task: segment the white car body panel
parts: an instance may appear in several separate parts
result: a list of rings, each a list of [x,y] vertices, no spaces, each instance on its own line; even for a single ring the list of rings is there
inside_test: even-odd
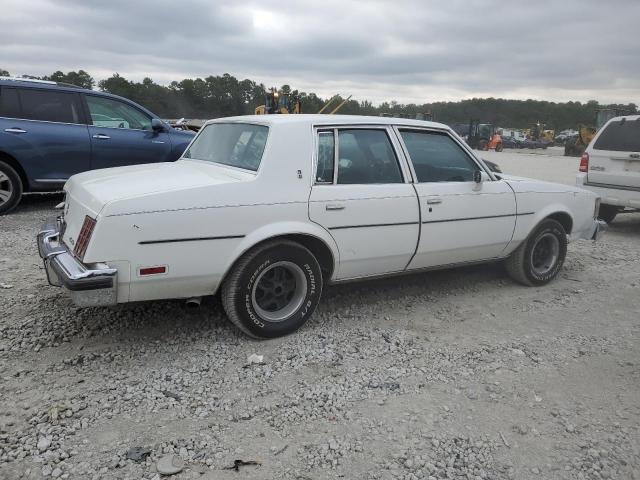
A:
[[[305,235],[320,240],[331,253],[333,262],[331,280],[339,281],[436,266],[505,257],[512,252],[541,220],[550,215],[564,213],[574,220],[570,239],[587,238],[593,233],[595,195],[578,188],[506,176],[499,180],[484,167],[483,182],[412,183],[411,168],[397,138],[391,137],[406,182],[386,185],[314,185],[315,129],[320,126],[404,125],[442,130],[457,138],[449,128],[438,123],[386,118],[310,115],[238,117],[214,120],[207,123],[251,123],[269,126],[269,135],[259,169],[255,172],[199,160],[182,159],[176,162],[97,170],[73,176],[66,185],[68,211],[63,242],[71,246],[77,238],[85,215],[98,220],[83,260],[84,264],[105,264],[118,270],[118,302],[202,296],[215,293],[234,262],[253,246],[267,239],[289,235]],[[140,277],[140,267],[167,266],[167,273]],[[428,214],[428,199],[439,196],[443,200]],[[465,146],[470,156],[482,167],[482,162]],[[335,204],[344,205],[342,209],[326,208]]]
[[[317,185],[313,187],[309,201],[309,219],[327,229],[334,239],[341,253],[339,268],[334,279],[346,279],[402,271],[408,264],[415,250],[419,232],[419,212],[415,191],[411,185],[406,183],[383,185]]]
[[[514,192],[506,181],[486,181],[478,185],[472,182],[416,183],[422,215],[421,235],[416,255],[411,263],[409,268],[423,268],[499,257],[510,241],[514,230],[516,214],[516,204]]]

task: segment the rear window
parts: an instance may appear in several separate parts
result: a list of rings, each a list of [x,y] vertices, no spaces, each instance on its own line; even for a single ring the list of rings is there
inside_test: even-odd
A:
[[[202,160],[254,171],[258,170],[267,140],[268,128],[264,126],[248,124],[232,123],[213,123],[201,130],[191,145],[184,154],[183,158]]]
[[[70,93],[29,89],[19,89],[20,102],[22,107],[22,117],[25,119],[66,123],[81,123],[80,110],[80,105],[76,94]]]
[[[606,126],[604,130],[598,137],[594,145],[594,149],[600,150],[640,152],[640,120],[626,120],[622,121],[615,121]]]

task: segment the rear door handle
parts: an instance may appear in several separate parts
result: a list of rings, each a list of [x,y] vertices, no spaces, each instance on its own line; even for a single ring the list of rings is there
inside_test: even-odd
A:
[[[20,134],[27,133],[27,131],[23,129],[19,128],[6,128],[4,131],[8,133],[13,133]]]
[[[436,204],[440,204],[442,203],[442,199],[440,198],[428,198],[427,200],[427,204],[431,205]]]
[[[331,211],[344,210],[345,208],[345,206],[341,204],[327,204],[325,208],[326,208],[327,211]]]
[[[110,139],[110,136],[100,133],[98,134],[93,135],[94,140],[95,139]]]

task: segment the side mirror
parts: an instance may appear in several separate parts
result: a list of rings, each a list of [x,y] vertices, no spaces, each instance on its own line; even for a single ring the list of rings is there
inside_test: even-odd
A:
[[[152,130],[157,132],[162,131],[164,131],[165,127],[163,122],[159,119],[154,117],[151,121],[151,126]]]
[[[477,184],[481,183],[483,179],[482,174],[483,173],[479,170],[475,170],[474,172],[473,179],[476,184]]]

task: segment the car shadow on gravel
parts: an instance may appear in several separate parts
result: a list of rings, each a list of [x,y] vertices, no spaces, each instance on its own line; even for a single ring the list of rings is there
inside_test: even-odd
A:
[[[64,199],[64,192],[54,192],[52,193],[39,193],[25,194],[16,208],[8,215],[12,215],[37,212],[35,213],[41,213],[43,209],[49,209],[53,212],[54,207]]]
[[[331,305],[332,309],[348,308],[354,304],[383,305],[399,305],[408,301],[422,300],[434,301],[443,296],[460,295],[471,292],[482,294],[499,287],[504,282],[511,283],[501,262],[495,262],[486,264],[407,274],[384,278],[348,283],[331,285],[324,289],[321,305]]]
[[[608,225],[608,228],[611,233],[618,233],[636,235],[640,235],[640,213],[624,213],[617,215],[613,222]]]

